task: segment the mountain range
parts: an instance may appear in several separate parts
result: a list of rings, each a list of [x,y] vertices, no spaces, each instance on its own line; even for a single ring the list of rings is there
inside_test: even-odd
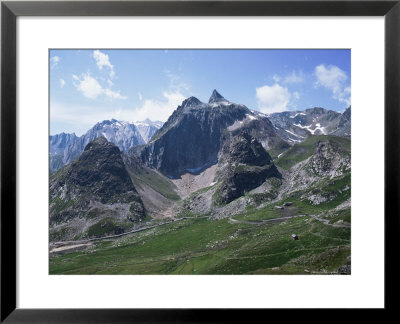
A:
[[[82,240],[117,235],[141,228],[143,222],[153,225],[163,219],[175,220],[184,217],[205,217],[216,220],[253,213],[258,210],[276,214],[274,205],[284,210],[280,205],[286,202],[335,215],[343,210],[349,211],[351,160],[350,142],[351,130],[351,107],[341,113],[321,108],[313,108],[302,111],[275,113],[268,115],[252,110],[241,104],[232,103],[214,90],[207,103],[192,96],[183,101],[164,124],[147,120],[135,123],[120,122],[114,119],[97,124],[81,137],[77,137],[73,134],[61,134],[50,137],[50,161],[54,163],[50,179],[50,241]]]
[[[121,151],[126,151],[133,146],[140,145],[147,143],[157,130],[162,126],[162,122],[157,121],[153,122],[148,119],[132,123],[113,119],[100,122],[95,125],[82,136],[78,137],[74,134],[67,134],[63,133],[50,136],[50,172],[53,172],[75,160],[81,155],[84,150],[85,146],[99,136],[103,136],[108,140],[118,146]]]
[[[351,107],[349,107],[342,113],[318,107],[304,110],[305,111],[290,111],[270,114],[268,117],[276,128],[281,137],[290,143],[300,143],[306,138],[312,135],[336,135],[346,137],[350,137],[351,135],[350,123],[351,113]]]

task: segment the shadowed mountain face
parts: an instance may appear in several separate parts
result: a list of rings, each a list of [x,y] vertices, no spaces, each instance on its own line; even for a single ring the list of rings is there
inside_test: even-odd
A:
[[[136,192],[125,166],[121,157],[121,153],[118,147],[108,141],[103,137],[99,137],[86,146],[84,151],[76,163],[72,164],[70,169],[67,174],[68,180],[71,184],[89,189],[92,193],[97,195],[103,202],[107,202],[115,196],[129,191]]]
[[[53,235],[52,239],[70,239],[78,237],[83,238],[121,233],[133,226],[133,222],[141,219],[145,216],[143,204],[124,165],[119,148],[101,136],[87,145],[81,156],[75,161],[50,176],[49,198],[50,202],[50,224]]]
[[[158,170],[171,177],[178,177],[182,174],[188,172],[197,172],[213,164],[217,163],[218,159],[218,155],[221,145],[221,135],[225,132],[227,132],[229,127],[235,124],[234,128],[239,128],[256,118],[246,106],[232,103],[227,100],[214,89],[208,103],[204,103],[194,97],[187,98],[174,112],[168,120],[147,145],[141,148],[138,153],[145,164]],[[266,125],[272,135],[271,138],[277,136],[272,124]]]

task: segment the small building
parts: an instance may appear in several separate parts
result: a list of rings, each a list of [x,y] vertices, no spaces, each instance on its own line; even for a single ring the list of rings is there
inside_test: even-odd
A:
[[[297,235],[296,234],[292,234],[291,236],[293,240],[298,240],[299,239]]]

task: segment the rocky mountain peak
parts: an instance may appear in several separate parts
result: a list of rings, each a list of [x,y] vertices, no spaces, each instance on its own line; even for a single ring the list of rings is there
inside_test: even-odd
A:
[[[221,94],[217,92],[218,91],[214,89],[210,98],[208,102],[210,104],[219,102],[223,101],[227,101]]]
[[[202,104],[202,102],[200,100],[193,96],[192,96],[188,98],[183,101],[182,106],[183,107],[192,107]]]
[[[101,136],[94,139],[94,140],[85,146],[84,151],[87,151],[91,149],[97,149],[101,147],[107,147],[111,148],[116,146],[109,142],[108,142],[106,138],[103,136]]]
[[[95,139],[86,146],[84,151],[80,157],[74,162],[70,166],[68,173],[68,180],[75,185],[87,188],[94,192],[101,198],[103,202],[107,201],[116,194],[121,194],[130,191],[136,192],[129,175],[125,168],[121,155],[121,152],[117,146],[110,142],[105,137],[101,136]]]

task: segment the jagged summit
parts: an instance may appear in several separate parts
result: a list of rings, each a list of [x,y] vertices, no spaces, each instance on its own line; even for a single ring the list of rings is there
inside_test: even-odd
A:
[[[203,103],[200,100],[193,96],[192,96],[188,98],[183,101],[182,106],[185,107],[195,106]]]
[[[227,101],[221,94],[217,92],[218,91],[214,89],[208,103],[210,104],[219,102],[223,101]]]
[[[107,146],[107,145],[111,147],[115,145],[111,143],[103,136],[100,136],[96,138],[91,142],[89,143],[85,146],[84,151],[90,150],[92,148],[102,146]]]

